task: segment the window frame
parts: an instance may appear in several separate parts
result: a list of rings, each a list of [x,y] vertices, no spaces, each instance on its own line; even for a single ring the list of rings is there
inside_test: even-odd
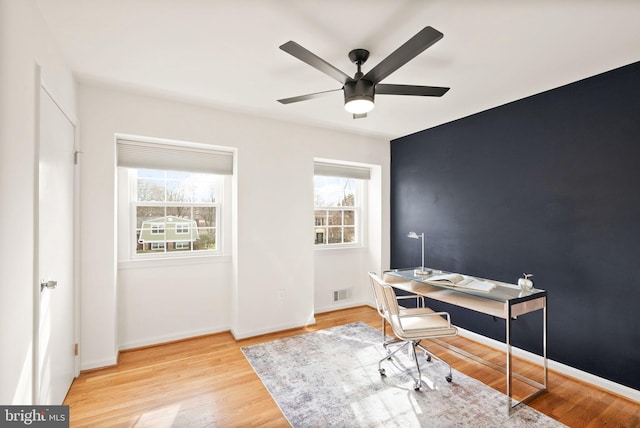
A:
[[[366,246],[366,237],[365,233],[366,227],[366,216],[365,207],[367,207],[367,180],[351,177],[343,177],[339,176],[314,174],[314,219],[313,223],[314,231],[313,245],[315,250],[330,250],[356,248],[362,248]],[[316,206],[315,201],[315,176],[331,177],[354,180],[356,188],[354,192],[355,202],[354,206]],[[355,242],[328,243],[330,227],[339,227],[344,230],[345,227],[354,227],[354,232]],[[328,211],[342,211],[342,223],[336,226],[330,224]],[[344,220],[344,211],[354,211],[354,225],[345,225]],[[321,244],[316,243],[318,235],[317,230],[321,228],[326,230],[325,243]],[[315,213],[322,210],[327,211],[327,215],[324,216],[321,225],[316,224],[319,218]]]

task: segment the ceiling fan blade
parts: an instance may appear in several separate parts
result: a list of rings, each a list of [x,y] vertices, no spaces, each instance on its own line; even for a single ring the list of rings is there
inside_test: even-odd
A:
[[[429,26],[427,26],[393,52],[362,77],[364,79],[376,84],[378,83],[419,54],[438,41],[443,37],[442,33]]]
[[[375,93],[378,95],[382,94],[387,95],[403,95],[426,96],[430,96],[439,97],[445,94],[450,88],[445,87],[422,86],[387,84],[378,84],[375,88]]]
[[[280,99],[277,101],[283,104],[288,104],[303,101],[320,97],[333,92],[342,91],[342,87],[337,89],[325,91],[309,94],[293,97],[282,99]]]
[[[293,41],[289,41],[280,46],[280,49],[286,52],[313,67],[343,84],[344,84],[348,81],[352,80],[351,77],[319,57]]]

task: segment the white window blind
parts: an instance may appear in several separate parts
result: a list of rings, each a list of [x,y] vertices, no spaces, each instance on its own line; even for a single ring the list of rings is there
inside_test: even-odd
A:
[[[370,168],[357,166],[324,162],[315,161],[314,164],[314,175],[360,179],[369,180],[370,178]]]
[[[122,139],[117,139],[117,165],[121,167],[163,170],[186,171],[226,175],[233,175],[233,154],[230,152],[186,145],[178,145],[137,141]]]

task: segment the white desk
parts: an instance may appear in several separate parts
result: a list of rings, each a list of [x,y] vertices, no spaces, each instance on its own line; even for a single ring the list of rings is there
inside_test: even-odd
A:
[[[506,372],[506,387],[508,399],[508,412],[511,413],[517,406],[530,400],[547,389],[548,382],[547,365],[547,311],[546,307],[547,295],[546,291],[535,288],[525,293],[516,285],[497,281],[482,279],[497,284],[493,290],[486,292],[467,289],[461,287],[427,284],[428,279],[433,276],[449,272],[435,271],[429,275],[415,275],[413,269],[385,271],[385,281],[391,284],[395,288],[427,298],[497,317],[505,320],[506,328],[505,340],[506,344],[506,368],[489,362],[452,346],[441,341],[439,343],[460,352],[494,368]],[[511,328],[511,321],[520,315],[539,310],[543,310],[543,330],[542,334],[543,356],[543,384],[521,375],[513,374],[512,363]],[[513,376],[538,389],[536,391],[519,401],[512,399],[512,384]]]

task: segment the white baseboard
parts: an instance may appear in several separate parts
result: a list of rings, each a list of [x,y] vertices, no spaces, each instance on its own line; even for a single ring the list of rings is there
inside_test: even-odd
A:
[[[80,371],[83,371],[96,369],[114,366],[116,366],[118,362],[118,356],[116,355],[111,358],[107,359],[90,361],[82,361],[81,359]]]
[[[365,305],[370,306],[372,305],[369,302],[348,300],[341,302],[332,304],[328,306],[314,308],[314,313],[317,314],[328,312],[345,309],[352,308]]]
[[[548,368],[565,376],[590,384],[619,396],[629,399],[636,402],[640,402],[640,391],[631,388],[591,374],[564,364],[548,359]],[[490,347],[506,353],[506,344],[504,343],[458,327],[458,333],[461,336]],[[534,364],[542,366],[543,362],[542,357],[538,355],[512,346],[512,351],[513,355]]]
[[[234,338],[234,339],[239,340],[262,335],[291,329],[300,328],[315,324],[316,322],[314,317],[310,317],[304,324],[284,324],[267,328],[252,330],[241,332],[237,331],[232,328],[230,331]]]
[[[220,332],[229,331],[228,325],[216,328],[195,330],[148,338],[137,340],[128,341],[120,344],[119,347],[119,351],[167,343],[179,340],[187,339],[205,335],[220,333]]]

